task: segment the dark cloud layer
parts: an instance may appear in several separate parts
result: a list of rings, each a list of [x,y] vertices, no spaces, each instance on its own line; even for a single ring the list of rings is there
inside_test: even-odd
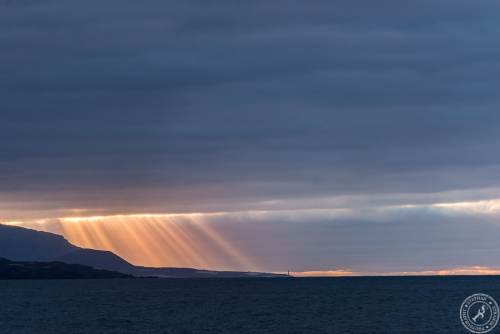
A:
[[[500,82],[499,3],[494,1],[419,1],[411,4],[398,1],[220,1],[216,4],[205,1],[20,1],[0,1],[0,195],[6,211],[13,211],[21,200],[52,209],[83,207],[121,211],[161,210],[176,211],[219,210],[279,198],[379,193],[422,193],[499,186],[500,98],[497,92]]]

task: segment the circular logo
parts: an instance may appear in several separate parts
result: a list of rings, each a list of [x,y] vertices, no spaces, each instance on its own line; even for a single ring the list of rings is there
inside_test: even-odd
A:
[[[480,293],[479,294],[475,294],[466,298],[462,304],[460,310],[460,319],[464,327],[472,333],[487,333],[494,329],[498,323],[499,319],[499,307],[496,301],[491,296]]]

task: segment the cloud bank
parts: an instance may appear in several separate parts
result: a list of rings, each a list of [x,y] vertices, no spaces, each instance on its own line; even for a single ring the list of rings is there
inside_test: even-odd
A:
[[[41,209],[86,208],[94,210],[192,212],[243,208],[249,203],[286,198],[371,193],[424,193],[498,186],[498,149],[500,136],[497,87],[499,83],[498,2],[421,1],[415,6],[387,0],[381,4],[321,1],[312,6],[302,1],[249,2],[224,0],[216,6],[202,1],[152,1],[144,4],[134,1],[82,2],[53,0],[40,3],[31,1],[3,2],[0,16],[1,80],[0,191],[5,213],[26,202]]]
[[[487,266],[496,261],[496,225],[481,214],[446,207],[454,216],[445,215],[434,204],[491,201],[500,198],[500,164],[499,61],[500,5],[497,1],[425,0],[412,4],[395,1],[299,1],[219,1],[216,5],[206,1],[72,1],[53,0],[49,1],[0,1],[0,12],[0,212],[1,220],[30,222],[76,216],[224,212],[216,228],[265,269],[286,270],[294,264],[298,272],[340,268],[375,272],[383,263],[387,270],[414,270],[422,267]],[[296,212],[285,218],[268,213],[265,224],[253,218],[236,219],[230,212],[283,211]],[[341,217],[317,217],[321,211],[350,213]]]

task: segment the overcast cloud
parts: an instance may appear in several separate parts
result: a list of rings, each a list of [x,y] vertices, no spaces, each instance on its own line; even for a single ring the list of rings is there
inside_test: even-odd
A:
[[[382,206],[500,198],[500,111],[500,44],[500,5],[498,1],[427,0],[410,3],[397,0],[379,1],[217,1],[67,1],[0,1],[0,214],[7,220],[59,217],[64,215],[157,212],[197,212],[301,208],[362,207],[374,202]]]

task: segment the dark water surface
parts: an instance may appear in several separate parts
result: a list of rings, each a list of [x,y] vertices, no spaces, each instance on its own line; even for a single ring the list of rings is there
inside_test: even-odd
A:
[[[486,293],[500,301],[500,277],[388,277],[384,278],[311,278],[289,279],[152,279],[29,281],[0,281],[0,333],[218,333],[442,333],[467,333],[461,324],[458,316],[461,303],[469,295],[480,292]],[[500,333],[499,327],[491,333]]]

